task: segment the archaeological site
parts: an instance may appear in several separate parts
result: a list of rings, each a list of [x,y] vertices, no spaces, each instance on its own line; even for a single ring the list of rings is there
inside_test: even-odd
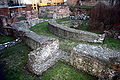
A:
[[[120,80],[120,0],[0,0],[0,80]]]

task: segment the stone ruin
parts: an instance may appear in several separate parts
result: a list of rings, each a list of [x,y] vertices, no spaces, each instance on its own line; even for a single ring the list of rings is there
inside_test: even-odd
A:
[[[74,48],[73,49],[71,52],[70,57],[70,61],[69,61],[71,65],[72,65],[78,69],[80,69],[81,71],[81,69],[89,73],[90,74],[97,76],[104,80],[105,77],[109,78],[108,79],[108,80],[112,80],[112,79],[115,75],[116,77],[115,72],[117,72],[117,70],[114,70],[112,65],[120,65],[120,51],[111,50],[111,49],[105,47],[92,45],[86,44],[80,44],[78,45]],[[108,76],[105,76],[105,74],[108,74]]]
[[[69,27],[58,24],[57,23],[56,21],[52,20],[50,21],[49,22],[48,27],[50,32],[62,38],[64,38],[72,40],[84,41],[88,42],[101,43],[103,42],[105,35],[103,34],[97,34],[85,31],[73,29],[74,28],[69,28]]]
[[[23,41],[25,43],[32,49],[34,50],[32,51],[28,54],[28,67],[29,71],[30,71],[35,74],[38,75],[40,75],[49,68],[55,64],[55,62],[61,58],[62,51],[60,50],[59,49],[59,40],[54,38],[49,38],[41,35],[37,35],[37,34],[29,30],[30,27],[32,27],[32,25],[38,24],[42,22],[44,22],[38,19],[34,19],[36,20],[32,20],[28,22],[27,21],[23,21],[17,22],[12,24],[12,28],[14,36],[16,37],[20,37]],[[37,22],[35,23],[30,26],[27,25],[31,25],[29,24],[35,22],[33,21]],[[24,27],[21,27],[22,26]]]
[[[28,55],[28,69],[33,73],[37,75],[40,75],[49,68],[54,65],[57,60],[62,59],[69,63],[73,66],[80,70],[83,70],[90,74],[102,78],[100,79],[106,78],[105,75],[105,74],[109,74],[109,76],[107,76],[107,79],[111,80],[112,77],[116,76],[115,74],[116,70],[120,70],[118,69],[112,69],[110,66],[114,65],[119,66],[120,64],[120,58],[119,60],[120,55],[120,51],[115,51],[104,47],[91,45],[85,44],[80,44],[74,48],[73,49],[71,52],[72,53],[67,53],[59,49],[59,40],[54,38],[49,38],[41,35],[37,35],[37,34],[29,30],[30,26],[31,28],[32,26],[40,23],[44,21],[39,19],[35,19],[35,20],[26,21],[22,21],[14,23],[10,26],[12,26],[12,30],[15,37],[19,37],[34,51],[31,51]],[[57,23],[56,26],[58,26]],[[37,23],[34,23],[35,22]],[[22,27],[23,26],[25,27]]]
[[[69,17],[71,12],[72,11],[70,11],[68,6],[43,6],[42,8],[41,6],[39,12],[40,10],[39,14],[40,12],[39,17],[51,17],[55,19],[64,18],[65,17]]]

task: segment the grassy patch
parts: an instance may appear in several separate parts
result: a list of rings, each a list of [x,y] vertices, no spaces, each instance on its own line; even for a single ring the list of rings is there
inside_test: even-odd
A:
[[[32,76],[25,71],[25,66],[27,62],[28,58],[27,55],[28,57],[28,53],[32,50],[25,45],[26,44],[20,43],[18,44],[16,44],[16,45],[5,49],[1,51],[0,52],[0,65],[4,66],[4,69],[6,80],[34,80],[34,76]]]
[[[34,80],[32,76],[31,75],[26,73],[25,68],[25,66],[27,62],[28,58],[27,59],[28,53],[32,50],[25,45],[26,44],[18,43],[20,44],[16,44],[16,45],[5,49],[1,51],[0,52],[0,64],[4,66],[4,69],[6,80]]]
[[[91,6],[87,6],[83,5],[84,6],[70,6],[70,9],[73,10],[76,8],[81,9],[83,9],[87,11],[91,10],[93,8]]]
[[[67,17],[65,18],[57,19],[56,22],[61,23],[59,22],[65,21],[69,21],[71,19]]]
[[[54,67],[50,68],[47,72],[43,73],[43,77],[42,75],[41,78],[43,80],[95,80],[92,76],[85,74],[86,73],[76,71],[74,68],[61,62],[58,62]]]
[[[105,38],[104,43],[105,46],[112,49],[119,50],[120,50],[120,40],[118,39],[109,38]]]
[[[82,30],[87,30],[89,25],[89,21],[87,20],[83,20],[82,19],[81,24],[83,27],[79,29]]]
[[[38,34],[47,36],[52,37],[56,37],[56,36],[49,32],[48,28],[46,27],[48,24],[48,22],[43,22],[43,23],[36,25],[29,29],[37,33]]]
[[[51,17],[39,17],[39,19],[54,19]]]
[[[26,20],[26,17],[17,17],[17,19],[22,20]]]
[[[0,35],[0,44],[2,44],[6,42],[8,42],[14,40],[14,38],[9,36],[4,36]]]

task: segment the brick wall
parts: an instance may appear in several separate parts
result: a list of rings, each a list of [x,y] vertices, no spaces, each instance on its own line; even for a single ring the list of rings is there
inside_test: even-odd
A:
[[[26,7],[21,7],[9,8],[0,8],[0,15],[4,15],[10,17],[12,13],[16,13],[18,17],[19,16],[22,15],[22,12],[29,11],[33,10],[32,9],[32,5],[31,4],[27,4],[29,5],[26,5]],[[14,6],[13,5],[13,7],[14,7]]]

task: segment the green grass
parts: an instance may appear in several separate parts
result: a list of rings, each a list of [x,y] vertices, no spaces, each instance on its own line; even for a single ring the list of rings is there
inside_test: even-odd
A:
[[[28,53],[32,50],[25,45],[26,44],[20,43],[18,44],[16,44],[16,45],[5,49],[1,51],[0,52],[0,65],[3,65],[4,67],[5,77],[6,75],[6,80],[34,80],[32,76],[26,72],[25,67],[26,64],[28,59]]]
[[[83,24],[80,24],[84,27],[80,28],[80,30],[87,30],[89,25],[89,21],[87,20],[84,21],[83,19],[81,22]]]
[[[69,21],[71,19],[67,17],[65,18],[57,19],[56,22],[59,23],[63,21]]]
[[[51,17],[39,17],[39,19],[54,19]]]
[[[85,73],[81,72],[79,72],[72,67],[68,65],[61,62],[58,62],[55,66],[51,68],[46,72],[45,71],[41,77],[42,80],[94,80],[96,79],[91,76]]]
[[[120,39],[107,38],[105,38],[104,43],[105,46],[112,49],[119,50],[120,50]]]
[[[120,46],[120,41],[115,39],[107,38],[105,40],[103,44],[94,43],[90,43],[86,42],[78,41],[71,40],[60,38],[49,32],[48,27],[47,29],[48,22],[45,22],[34,26],[31,28],[29,29],[31,30],[37,33],[37,34],[46,36],[59,39],[60,44],[60,48],[63,50],[67,51],[71,51],[72,48],[79,44],[84,43],[89,44],[100,45],[105,46],[106,44],[106,47],[113,49],[120,50],[119,44]]]
[[[87,6],[83,5],[84,6],[70,6],[71,11],[72,10],[78,8],[79,9],[83,9],[87,11],[91,10],[93,8],[91,6]]]
[[[6,42],[13,41],[15,39],[12,37],[8,36],[4,36],[0,35],[0,44],[2,44]]]
[[[17,17],[17,19],[22,20],[26,20],[26,17]]]
[[[56,36],[49,32],[48,28],[46,27],[48,24],[48,22],[44,22],[44,23],[36,25],[33,27],[29,29],[37,33],[38,34],[47,36],[52,37],[56,37]]]

